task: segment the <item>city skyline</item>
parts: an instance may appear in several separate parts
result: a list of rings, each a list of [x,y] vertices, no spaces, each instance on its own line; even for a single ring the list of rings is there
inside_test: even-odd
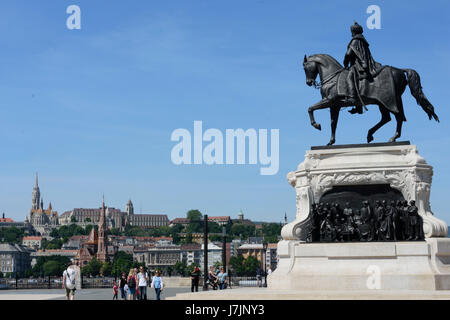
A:
[[[35,178],[35,182],[34,186],[32,190],[31,201],[31,210],[43,209],[47,206],[51,210],[54,206],[54,201],[50,200],[46,203],[41,195],[41,189],[39,185],[39,175],[36,171]],[[65,213],[70,212],[75,209],[83,208],[85,209],[89,208],[94,209],[101,209],[104,204],[108,208],[117,209],[125,213],[128,209],[122,210],[122,206],[113,206],[107,205],[104,194],[102,194],[101,199],[101,204],[98,206],[79,206],[68,209],[60,210],[55,210],[58,214],[60,216]],[[30,212],[26,213],[26,215],[21,218],[8,215],[6,212],[2,212],[6,218],[11,218],[17,222],[22,221],[29,217]],[[172,220],[178,218],[183,218],[189,210],[195,210],[195,208],[185,210],[187,211],[183,214],[176,214],[172,215],[168,214],[169,220]],[[157,215],[162,214],[167,214],[164,212],[136,212],[136,214],[153,214]],[[226,215],[224,216],[236,217],[242,212],[243,214],[243,209],[239,209],[239,211],[235,213]],[[126,200],[125,208],[128,206],[129,202],[133,202],[132,198]],[[282,222],[282,218],[280,221],[266,221],[275,223]],[[208,214],[210,216],[223,216],[218,214],[214,214],[212,215]],[[202,214],[207,214],[207,213],[202,212]]]
[[[1,108],[0,143],[3,151],[0,160],[0,210],[15,220],[22,220],[29,211],[35,171],[41,176],[41,193],[46,204],[50,201],[59,214],[78,206],[98,208],[103,193],[109,206],[122,209],[129,198],[134,199],[136,213],[164,213],[173,218],[183,215],[192,208],[209,215],[236,215],[242,209],[246,217],[255,221],[283,221],[285,211],[292,222],[296,214],[295,190],[287,182],[286,175],[298,167],[310,146],[327,144],[329,137],[330,112],[318,111],[315,119],[322,124],[322,133],[311,127],[307,112],[309,107],[320,100],[320,92],[306,85],[302,61],[305,54],[327,53],[342,62],[351,37],[350,27],[355,20],[362,26],[375,60],[385,65],[415,69],[420,75],[423,88],[441,120],[440,124],[429,121],[412,96],[406,93],[403,100],[407,121],[404,126],[401,140],[410,140],[434,170],[430,201],[433,214],[450,223],[447,197],[450,174],[447,163],[450,156],[449,117],[446,75],[450,73],[449,43],[443,40],[450,30],[448,1],[426,2],[401,1],[373,3],[369,1],[326,1],[318,5],[289,0],[281,4],[261,1],[193,2],[122,2],[77,0],[82,19],[81,30],[69,30],[66,25],[68,7],[73,1],[37,1],[3,1],[0,7],[2,48],[0,75]],[[260,176],[260,165],[176,165],[171,161],[172,133],[179,128],[192,129],[194,121],[202,121],[204,129],[214,128],[224,132],[228,129],[279,129],[279,169],[276,175]],[[377,108],[371,105],[363,115],[351,115],[344,109],[340,116],[337,140],[340,144],[365,143],[367,130],[380,120]],[[367,8],[376,3],[381,9],[381,29],[366,28]],[[385,142],[393,135],[394,120],[377,132],[374,142]]]

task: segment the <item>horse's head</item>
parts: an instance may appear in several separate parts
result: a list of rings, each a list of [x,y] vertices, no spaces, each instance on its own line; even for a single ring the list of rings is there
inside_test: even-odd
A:
[[[315,82],[315,80],[319,72],[319,70],[317,66],[317,62],[310,60],[309,61],[306,55],[304,57],[303,63],[303,67],[305,72],[306,78],[306,83],[308,86],[312,86]]]

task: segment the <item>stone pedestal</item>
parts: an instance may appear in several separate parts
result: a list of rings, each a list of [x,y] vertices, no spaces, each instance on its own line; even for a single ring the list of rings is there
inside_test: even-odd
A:
[[[276,290],[369,290],[373,289],[390,290],[450,290],[450,239],[446,238],[447,234],[447,224],[433,215],[429,201],[433,171],[431,166],[418,154],[417,147],[408,143],[395,143],[391,144],[360,145],[314,148],[306,153],[305,161],[300,164],[295,172],[290,172],[287,177],[289,182],[296,190],[297,210],[296,219],[282,229],[283,240],[278,245],[279,264],[276,270],[268,279],[268,288]],[[318,203],[323,195],[337,186],[362,186],[387,185],[394,190],[400,192],[404,199],[408,201],[415,200],[421,217],[426,241],[404,242],[392,242],[306,243],[300,240],[302,235],[301,224],[307,219],[313,203]]]
[[[276,290],[319,290],[323,291],[346,290],[362,291],[367,290],[450,290],[450,239],[444,238],[435,238],[414,242],[377,242],[355,243],[307,243],[291,240],[279,242],[278,251],[280,259],[277,269],[268,279],[268,288]]]

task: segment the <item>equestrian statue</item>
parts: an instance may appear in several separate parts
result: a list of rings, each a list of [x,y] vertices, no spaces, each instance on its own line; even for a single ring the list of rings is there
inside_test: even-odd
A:
[[[368,42],[363,35],[363,28],[355,22],[351,27],[352,38],[347,48],[344,60],[344,67],[332,57],[326,54],[317,54],[304,57],[303,66],[305,72],[307,85],[319,88],[322,96],[322,100],[310,107],[308,111],[311,123],[314,128],[321,130],[321,125],[315,122],[314,111],[329,108],[331,117],[331,138],[328,145],[333,145],[335,141],[335,135],[340,109],[344,107],[355,107],[348,112],[352,114],[363,114],[363,108],[367,110],[366,105],[378,105],[381,115],[381,120],[368,131],[367,142],[373,141],[373,136],[376,131],[391,120],[391,112],[395,118],[397,123],[396,132],[389,142],[394,142],[401,136],[402,124],[406,119],[403,108],[402,95],[408,85],[412,95],[427,114],[430,120],[433,119],[439,122],[433,106],[423,93],[419,74],[413,69],[401,69],[390,66],[383,66],[374,60],[370,51]],[[318,74],[320,78],[320,83],[315,82]]]

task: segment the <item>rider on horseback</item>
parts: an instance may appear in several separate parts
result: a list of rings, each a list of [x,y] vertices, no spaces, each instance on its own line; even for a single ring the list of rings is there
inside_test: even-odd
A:
[[[363,109],[362,111],[363,102],[359,95],[358,88],[359,80],[367,79],[370,83],[379,71],[379,64],[376,63],[373,58],[370,51],[368,42],[362,34],[364,29],[355,21],[351,27],[352,39],[349,44],[344,60],[344,67],[347,69],[350,63],[348,78],[347,79],[347,83],[349,90],[349,95],[346,99],[346,103],[357,106],[348,112],[352,114],[358,113],[362,115]]]

